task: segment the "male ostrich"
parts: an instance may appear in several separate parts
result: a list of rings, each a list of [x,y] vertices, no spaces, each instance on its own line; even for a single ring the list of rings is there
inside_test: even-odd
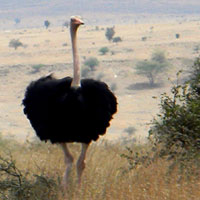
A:
[[[81,176],[85,166],[84,160],[86,156],[86,152],[91,141],[96,141],[99,137],[101,135],[105,134],[107,127],[109,127],[112,116],[117,110],[117,100],[113,93],[109,89],[106,83],[90,79],[86,79],[80,80],[80,70],[77,46],[77,30],[80,25],[84,24],[82,20],[78,17],[71,17],[70,26],[71,39],[72,43],[73,61],[73,78],[67,77],[61,79],[57,79],[50,75],[39,79],[30,83],[25,92],[25,97],[22,102],[24,106],[24,112],[29,120],[37,135],[41,140],[45,141],[49,140],[53,143],[59,143],[63,149],[66,165],[67,165],[64,177],[64,184],[67,185],[73,161],[73,157],[69,151],[66,143],[77,142],[82,143],[82,150],[77,162],[77,168],[78,182],[81,183]]]

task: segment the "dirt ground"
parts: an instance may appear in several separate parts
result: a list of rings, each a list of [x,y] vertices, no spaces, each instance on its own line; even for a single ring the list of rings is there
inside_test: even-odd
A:
[[[169,92],[173,81],[176,79],[175,75],[177,71],[181,69],[185,70],[182,76],[186,78],[192,62],[198,55],[198,50],[197,48],[200,43],[200,22],[196,21],[179,22],[175,21],[167,23],[115,25],[115,36],[121,36],[122,42],[115,44],[106,40],[105,35],[106,26],[95,27],[86,25],[80,28],[79,35],[79,49],[82,64],[89,56],[97,57],[100,63],[93,77],[102,76],[102,80],[108,83],[108,85],[116,84],[116,88],[115,93],[118,99],[118,112],[115,116],[107,133],[103,138],[111,140],[124,138],[128,136],[124,129],[130,127],[136,128],[135,136],[139,141],[143,141],[148,134],[149,124],[159,110],[159,100],[151,97],[158,96],[164,92]],[[69,33],[69,29],[58,27],[46,29],[42,28],[28,29],[8,30],[0,31],[0,132],[5,135],[12,135],[23,142],[28,137],[34,136],[34,132],[23,113],[23,107],[21,104],[26,87],[31,81],[48,74],[53,73],[59,78],[72,75],[72,66],[71,47]],[[165,50],[167,57],[171,64],[170,68],[158,78],[158,87],[153,88],[143,87],[140,88],[134,87],[130,90],[130,85],[134,86],[146,85],[148,82],[147,78],[137,75],[134,68],[137,61],[145,59],[149,59],[152,53],[156,49]],[[25,45],[15,50],[8,45],[11,39],[18,39]],[[105,46],[111,51],[105,55],[99,54],[99,49]],[[39,72],[34,72],[33,65],[43,64]],[[180,34],[180,39],[175,37],[176,33]],[[145,42],[141,39],[145,37]]]

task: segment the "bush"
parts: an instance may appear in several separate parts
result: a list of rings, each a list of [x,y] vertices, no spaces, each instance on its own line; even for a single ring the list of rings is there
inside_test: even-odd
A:
[[[50,22],[47,20],[44,21],[44,27],[45,25],[46,29],[50,26]]]
[[[105,75],[103,72],[100,72],[96,77],[96,79],[100,81]]]
[[[128,171],[143,166],[145,167],[150,165],[151,163],[156,162],[162,159],[166,160],[168,164],[167,178],[170,179],[171,172],[177,169],[178,171],[177,181],[183,180],[184,177],[188,179],[194,177],[198,180],[200,176],[199,166],[200,168],[200,158],[199,154],[200,150],[200,88],[199,84],[200,80],[200,58],[198,58],[193,65],[193,71],[190,80],[181,85],[177,83],[176,85],[171,88],[171,93],[168,95],[165,93],[161,95],[160,106],[160,112],[157,116],[157,118],[152,121],[152,125],[149,131],[149,148],[145,151],[139,149],[133,150],[127,147],[128,153],[120,155],[128,161]],[[177,79],[181,73],[177,72]]]
[[[103,55],[104,55],[109,52],[109,51],[108,47],[103,47],[99,49],[99,52]]]
[[[134,134],[136,130],[135,127],[131,126],[129,127],[124,129],[124,132],[126,132],[130,135],[133,135]]]
[[[176,33],[178,34],[175,34],[176,39],[179,39],[180,38],[180,34]]]
[[[90,68],[93,72],[95,69],[95,67],[99,65],[99,63],[98,59],[94,57],[89,57],[91,58],[86,59],[84,63],[86,66],[90,67]]]
[[[68,28],[69,26],[69,22],[67,21],[66,20],[63,24],[64,27]]]
[[[112,28],[106,28],[106,30],[105,35],[109,42],[110,41],[111,41],[115,33],[114,28],[115,27],[110,27]]]
[[[82,77],[86,78],[89,77],[90,73],[91,73],[91,69],[87,66],[83,66],[85,67],[82,67],[81,72]]]
[[[199,90],[200,74],[200,59],[197,59],[193,67],[193,73],[191,78],[188,82],[181,85],[178,84],[172,87],[170,96],[165,93],[161,95],[161,112],[157,115],[157,119],[153,119],[152,126],[149,132],[149,136],[150,140],[154,143],[155,147],[158,151],[159,156],[162,157],[173,160],[172,166],[178,165],[182,171],[186,170],[187,172],[192,173],[190,166],[191,163],[197,166],[199,166],[200,159],[199,155],[200,147],[200,94]],[[176,75],[179,76],[179,73]]]
[[[16,162],[13,159],[11,155],[4,157],[3,158],[0,154],[0,173],[1,177],[0,184],[0,199],[5,200],[30,200],[41,199],[46,200],[50,199],[53,200],[57,200],[58,198],[58,183],[54,179],[49,177],[44,174],[40,174],[40,175],[35,174],[31,175],[29,172],[25,172],[21,170],[16,166]]]
[[[32,74],[33,73],[36,73],[40,71],[41,69],[42,68],[46,65],[43,64],[37,64],[32,66],[33,70]]]
[[[147,40],[147,36],[146,38],[145,36],[141,38],[142,41],[146,41]]]
[[[154,51],[151,57],[152,60],[161,64],[166,63],[167,63],[166,56],[165,57],[165,52],[161,50],[157,50],[155,51]]]
[[[69,45],[67,43],[63,43],[62,47],[63,45],[64,47]]]
[[[114,37],[113,40],[114,43],[122,42],[122,41],[121,37]]]
[[[21,21],[21,19],[19,18],[15,18],[14,22],[15,20],[15,24],[19,24]]]
[[[117,90],[117,84],[116,83],[112,83],[110,86],[111,91],[113,91],[113,92]]]
[[[97,27],[96,25],[95,30],[98,31],[100,30],[98,25]]]
[[[9,47],[16,49],[15,50],[19,47],[22,46],[23,48],[23,43],[18,40],[20,39],[12,39],[9,43]]]

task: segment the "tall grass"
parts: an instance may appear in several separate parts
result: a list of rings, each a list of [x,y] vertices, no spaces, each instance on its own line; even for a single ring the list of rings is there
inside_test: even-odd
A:
[[[127,149],[120,144],[110,144],[105,142],[101,143],[95,143],[91,145],[88,151],[86,162],[86,168],[83,175],[82,184],[80,188],[76,185],[76,174],[74,169],[68,188],[64,193],[61,188],[61,181],[65,168],[62,151],[57,145],[38,143],[27,143],[22,145],[17,143],[11,145],[6,151],[4,146],[0,147],[1,158],[6,158],[7,166],[14,166],[21,177],[21,186],[16,187],[16,178],[8,173],[4,173],[1,177],[0,182],[0,200],[9,199],[24,200],[24,196],[17,196],[13,197],[13,194],[17,195],[16,191],[22,189],[29,192],[29,197],[26,197],[27,200],[46,200],[62,199],[79,200],[99,200],[106,199],[110,200],[114,199],[121,200],[151,200],[172,199],[177,200],[181,199],[186,200],[191,199],[198,200],[200,193],[199,187],[200,183],[199,177],[191,176],[190,178],[184,177],[180,180],[178,169],[173,170],[170,174],[167,173],[170,163],[166,161],[159,159],[147,166],[140,164],[134,170],[129,170],[129,165],[127,159],[120,155],[128,153]],[[76,160],[80,152],[79,145],[71,143],[70,148]],[[2,174],[2,167],[6,165],[1,159],[0,164],[0,174]],[[147,148],[145,145],[135,148],[135,150]],[[8,190],[2,189],[5,184],[9,185]]]

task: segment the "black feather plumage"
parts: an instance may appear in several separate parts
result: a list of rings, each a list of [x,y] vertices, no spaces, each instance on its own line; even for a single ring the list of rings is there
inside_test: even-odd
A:
[[[85,79],[81,80],[81,87],[77,88],[71,87],[72,78],[68,77],[61,79],[55,79],[50,75],[33,82],[28,86],[23,100],[24,112],[29,120],[37,135],[40,139],[45,141],[49,140],[53,143],[70,142],[76,142],[89,143],[93,140],[96,141],[99,137],[99,135],[105,134],[107,127],[109,127],[113,114],[117,111],[117,102],[116,98],[105,83],[91,79]]]

